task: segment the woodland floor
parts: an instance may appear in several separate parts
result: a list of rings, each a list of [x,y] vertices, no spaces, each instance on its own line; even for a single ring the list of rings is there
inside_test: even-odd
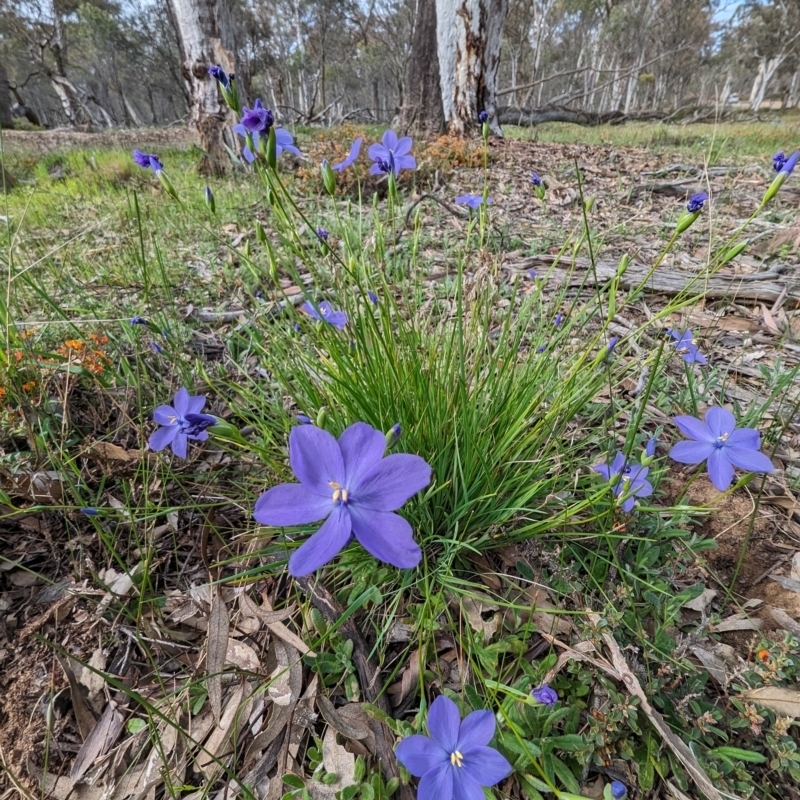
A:
[[[52,796],[71,800],[166,796],[156,761],[130,773],[132,782],[103,795],[151,728],[130,726],[119,684],[136,676],[135,691],[146,700],[178,691],[178,676],[198,676],[211,628],[209,576],[251,565],[252,540],[236,536],[246,516],[242,509],[221,508],[210,535],[198,515],[176,512],[147,533],[165,545],[149,568],[157,578],[163,613],[106,614],[106,607],[130,596],[124,573],[96,537],[91,521],[63,507],[58,475],[41,462],[20,473],[10,468],[14,442],[4,441],[0,527],[0,798]],[[490,245],[472,270],[475,283],[524,281],[529,268],[545,273],[560,254],[546,290],[555,292],[591,269],[582,252],[573,271],[562,247],[567,233],[575,239],[585,223],[574,171],[581,169],[584,199],[592,198],[591,227],[597,232],[597,280],[608,280],[625,254],[632,259],[621,289],[635,287],[664,244],[677,208],[695,191],[710,191],[712,205],[652,279],[649,291],[621,310],[614,323],[620,335],[638,327],[702,272],[710,242],[738,229],[769,185],[773,139],[720,152],[700,134],[687,145],[686,132],[674,131],[675,142],[650,129],[642,147],[619,145],[609,129],[607,144],[522,140],[528,131],[492,145],[488,179],[493,200]],[[680,578],[684,585],[703,582],[710,590],[682,612],[707,632],[681,644],[721,685],[768,640],[782,641],[787,631],[800,634],[800,575],[791,560],[800,550],[800,417],[777,446],[775,462],[783,467],[767,478],[760,499],[754,483],[719,501],[705,479],[690,484],[685,502],[715,508],[696,528],[697,534],[716,543]],[[767,397],[771,380],[800,364],[800,184],[795,179],[749,228],[749,250],[708,281],[705,300],[675,317],[672,324],[690,326],[715,364],[715,378],[705,387],[722,402],[750,405]],[[51,216],[41,212],[24,259],[60,248],[66,266],[83,257],[81,282],[92,301],[91,320],[107,307],[109,319],[123,319],[140,303],[140,282],[102,275],[136,238],[113,209],[130,202],[129,189],[137,188],[142,206],[160,190],[116,156],[96,169],[124,186],[106,208],[101,195],[78,191],[82,181],[92,182],[69,159],[69,150],[181,149],[191,140],[184,129],[107,134],[4,132],[7,167],[20,182],[4,212],[17,221],[25,214],[25,192],[62,194]],[[247,673],[286,675],[269,690],[275,708],[258,748],[245,738],[240,764],[268,786],[266,764],[291,772],[301,743],[320,713],[358,755],[379,755],[367,716],[355,702],[330,703],[316,680],[292,666],[295,655],[309,650],[298,611],[271,612],[291,594],[284,581],[268,579],[259,584],[262,605],[256,607],[233,582],[222,591],[232,625],[223,661]],[[175,227],[169,243],[187,266],[187,277],[172,300],[196,355],[212,372],[224,360],[228,332],[245,321],[256,306],[252,286],[236,274],[236,257]],[[448,243],[463,234],[466,213],[451,204],[455,195],[482,191],[480,144],[458,145],[445,138],[426,145],[417,177],[400,183],[409,204],[417,201],[427,231],[420,258],[430,269],[422,283],[433,298],[448,279]],[[112,387],[102,396],[78,388],[69,394],[70,413],[89,431],[81,467],[88,481],[108,484],[107,502],[121,504],[114,480],[143,470],[145,433],[119,422],[129,397]],[[206,709],[175,712],[195,737],[220,735],[206,749],[222,757],[226,752],[225,714],[237,706],[237,683],[222,686],[223,721]],[[156,714],[148,723],[159,731],[178,782],[214,774],[214,759],[188,750]],[[388,690],[389,712],[400,716],[413,706],[414,662],[385,664],[377,682]],[[295,178],[312,208],[317,156],[344,152],[348,134],[299,139],[312,167],[294,166]],[[254,239],[251,218],[262,211],[256,198],[245,195],[222,214],[233,250]],[[505,592],[505,574],[521,553],[497,550],[481,562],[486,591]],[[323,757],[329,774],[347,769],[347,750],[325,738]],[[548,184],[546,209],[533,202],[528,176],[534,168]],[[28,297],[16,304],[26,322],[47,319],[48,310]],[[665,481],[667,504],[684,490],[687,472],[676,467]],[[536,575],[551,562],[545,544],[526,554]],[[497,607],[487,603],[467,625],[496,625]],[[77,756],[97,782],[70,785]],[[457,646],[443,642],[440,658],[453,664],[453,685],[457,687]],[[211,451],[202,469],[223,472],[228,456]],[[145,635],[157,662],[148,665],[132,642]],[[797,382],[775,402],[776,410],[800,401]],[[575,630],[561,617],[555,636],[574,642]],[[84,742],[102,725],[104,741],[88,753]],[[314,799],[333,798],[331,788],[314,785]],[[100,277],[95,282],[86,270],[93,258]],[[280,798],[280,782],[276,780],[266,796]],[[353,696],[371,698],[373,688],[363,686]],[[174,796],[203,796],[185,787]],[[119,426],[110,436],[106,425],[113,417]],[[399,625],[396,643],[410,638]],[[800,797],[787,783],[784,797]],[[234,193],[241,176],[225,183]],[[100,675],[126,676],[111,683]],[[706,625],[713,609],[713,637]]]

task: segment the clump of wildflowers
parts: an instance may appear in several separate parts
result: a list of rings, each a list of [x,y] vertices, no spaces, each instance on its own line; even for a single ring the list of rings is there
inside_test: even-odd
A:
[[[430,483],[431,468],[420,456],[396,453],[385,458],[386,436],[362,421],[346,428],[338,440],[322,428],[311,425],[299,425],[292,429],[289,438],[289,464],[300,483],[275,486],[261,495],[255,506],[254,517],[261,524],[276,527],[303,525],[325,519],[323,525],[293,553],[289,560],[289,572],[294,576],[308,575],[327,563],[347,545],[352,536],[377,559],[400,568],[412,568],[420,562],[421,552],[409,523],[394,512]]]
[[[173,453],[180,458],[186,458],[187,454],[188,441],[205,441],[208,437],[207,429],[217,423],[216,417],[201,413],[206,401],[205,396],[191,396],[186,388],[181,388],[176,394],[172,405],[162,405],[156,408],[152,417],[161,427],[152,434],[149,440],[149,448],[157,452],[170,445]]]
[[[714,486],[721,491],[728,490],[733,480],[735,468],[758,473],[772,473],[774,468],[769,458],[760,451],[761,444],[759,431],[751,428],[736,428],[736,420],[731,412],[721,406],[707,409],[703,420],[687,415],[676,416],[672,419],[681,432],[689,440],[676,443],[668,453],[673,460],[686,464],[699,464],[706,460],[709,478]]]
[[[630,513],[633,509],[637,498],[649,497],[653,492],[653,487],[647,479],[650,467],[634,463],[630,463],[623,453],[617,452],[612,464],[603,463],[592,466],[592,470],[602,475],[609,483],[623,511]]]
[[[339,310],[335,310],[329,301],[322,301],[316,306],[307,300],[301,307],[302,310],[314,319],[331,325],[339,330],[343,330],[347,324],[348,318],[346,313]]]
[[[374,162],[370,170],[370,175],[378,175],[382,173],[393,173],[396,178],[402,169],[416,169],[416,160],[410,153],[413,143],[412,139],[406,136],[398,139],[396,133],[390,129],[383,134],[382,143],[376,143],[369,146],[368,154]]]
[[[430,736],[418,734],[403,739],[396,747],[396,757],[411,774],[420,779],[417,795],[419,800],[475,800],[483,797],[483,787],[493,786],[511,774],[513,768],[506,758],[489,745],[495,731],[495,718],[490,710],[473,711],[461,722],[458,706],[446,696],[439,696],[431,705],[428,713],[427,725]]]

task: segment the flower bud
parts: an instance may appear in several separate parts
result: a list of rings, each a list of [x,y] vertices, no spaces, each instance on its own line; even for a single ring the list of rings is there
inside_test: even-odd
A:
[[[387,448],[391,447],[399,440],[402,430],[400,423],[396,423],[386,434],[386,444]]]
[[[318,412],[316,419],[316,426],[323,429],[327,418],[327,411],[325,407],[321,407]]]
[[[727,263],[739,255],[746,247],[749,241],[745,241],[738,243],[727,251],[721,260],[720,265],[726,264]]]
[[[174,186],[166,174],[163,169],[157,171],[156,174],[160,182],[169,195],[178,200],[180,199]]]
[[[336,188],[336,180],[335,173],[327,159],[323,159],[321,166],[321,174],[326,191],[332,196],[334,196]]]
[[[209,185],[205,185],[204,195],[206,204],[212,213],[216,213],[216,209],[215,200],[213,193]]]

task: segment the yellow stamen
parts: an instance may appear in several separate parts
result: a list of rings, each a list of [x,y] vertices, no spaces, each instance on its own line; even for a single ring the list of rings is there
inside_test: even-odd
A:
[[[333,503],[338,502],[342,493],[341,489],[337,488],[333,493]]]
[[[451,765],[459,767],[463,767],[463,755],[459,751],[455,751],[450,755]]]
[[[349,490],[343,489],[341,494],[341,498],[343,503],[347,503],[348,501],[348,491]]]

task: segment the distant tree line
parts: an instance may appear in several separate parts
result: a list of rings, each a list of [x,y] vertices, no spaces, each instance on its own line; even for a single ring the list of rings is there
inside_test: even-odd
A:
[[[197,66],[197,55],[227,59],[245,98],[261,97],[285,123],[397,122],[408,128],[464,130],[477,107],[490,109],[493,128],[504,122],[574,117],[578,121],[651,113],[667,116],[683,109],[703,109],[737,100],[757,112],[768,100],[786,108],[800,105],[800,2],[796,0],[744,0],[725,24],[716,21],[721,0],[173,0],[0,0],[0,125],[9,126],[12,115],[33,125],[88,127],[167,125],[189,121],[206,77]],[[206,36],[205,45],[188,52],[194,34]],[[476,67],[463,70],[464,53],[474,47],[469,60]],[[224,15],[224,19],[191,20],[205,13]]]

